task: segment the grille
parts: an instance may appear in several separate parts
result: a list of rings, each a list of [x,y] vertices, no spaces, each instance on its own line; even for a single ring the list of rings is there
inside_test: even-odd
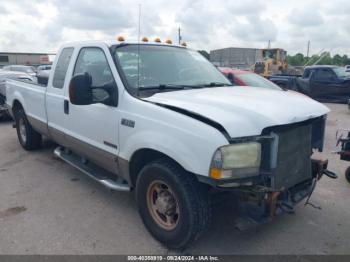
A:
[[[309,125],[294,127],[290,129],[277,132],[279,139],[278,146],[277,163],[276,168],[272,170],[272,177],[271,181],[272,187],[277,190],[288,188],[308,179],[312,178],[311,164],[312,144],[312,126],[310,123]]]

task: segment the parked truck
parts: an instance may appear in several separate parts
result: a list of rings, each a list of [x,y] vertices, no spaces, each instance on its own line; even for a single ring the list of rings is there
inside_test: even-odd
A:
[[[54,154],[112,190],[135,191],[137,205],[144,224],[155,238],[170,248],[183,248],[194,242],[209,226],[211,218],[211,199],[215,198],[217,193],[225,191],[236,195],[240,205],[253,208],[254,219],[261,222],[269,220],[281,212],[294,212],[295,205],[312,194],[316,184],[323,174],[330,175],[326,161],[317,160],[312,157],[312,150],[322,151],[323,147],[326,116],[329,111],[327,107],[307,97],[291,91],[247,87],[243,88],[235,87],[208,61],[196,51],[184,47],[155,43],[99,42],[80,42],[65,45],[59,50],[46,87],[23,81],[7,80],[7,103],[14,118],[20,144],[27,150],[39,149],[43,135],[60,144]]]
[[[324,101],[347,103],[350,98],[350,73],[346,72],[345,68],[336,66],[318,65],[320,66],[310,66],[305,68],[302,76],[300,77],[284,75],[278,75],[269,77],[269,80],[279,85],[279,86],[297,91],[307,95],[317,100]]]

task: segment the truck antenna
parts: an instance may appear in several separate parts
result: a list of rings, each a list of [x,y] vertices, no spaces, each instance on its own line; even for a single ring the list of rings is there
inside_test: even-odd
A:
[[[138,72],[137,87],[137,96],[139,96],[140,80],[140,42],[141,26],[141,4],[139,4],[139,8],[138,23],[138,57],[137,61],[138,65],[137,67]]]

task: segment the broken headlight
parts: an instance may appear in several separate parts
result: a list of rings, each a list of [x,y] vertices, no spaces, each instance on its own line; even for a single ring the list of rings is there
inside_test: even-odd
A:
[[[243,178],[247,177],[256,176],[259,174],[260,165],[261,161],[261,144],[256,142],[249,142],[247,143],[242,143],[234,144],[222,147],[217,150],[214,154],[211,165],[210,172],[210,177],[214,179],[226,179]]]

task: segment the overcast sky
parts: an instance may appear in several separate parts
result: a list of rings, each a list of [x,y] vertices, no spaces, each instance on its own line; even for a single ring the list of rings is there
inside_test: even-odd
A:
[[[282,47],[292,54],[299,52],[306,54],[307,42],[311,40],[311,53],[318,53],[322,48],[333,53],[350,54],[350,0],[296,0],[292,1],[270,0],[224,0],[220,1],[198,0],[149,0],[145,1],[121,0],[108,1],[104,0],[0,0],[0,51],[17,51],[56,52],[61,43],[69,41],[100,39],[114,39],[118,35],[122,35],[131,40],[137,40],[138,12],[138,4],[142,3],[141,35],[153,38],[158,37],[165,39],[170,38],[177,41],[177,27],[181,27],[184,41],[192,48],[210,50],[231,46],[264,48],[270,39],[272,47]]]

